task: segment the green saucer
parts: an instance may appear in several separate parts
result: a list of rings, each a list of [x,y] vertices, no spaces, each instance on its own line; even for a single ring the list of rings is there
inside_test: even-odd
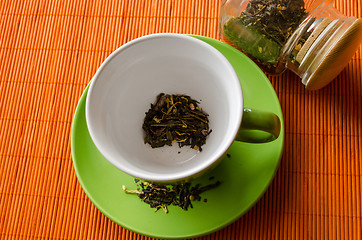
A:
[[[85,104],[88,88],[84,92],[78,104],[73,121],[71,135],[71,148],[74,167],[79,181],[86,194],[96,207],[111,220],[125,228],[143,235],[160,238],[188,238],[195,237],[210,233],[222,228],[236,220],[255,204],[268,187],[278,167],[282,152],[284,140],[284,126],[282,114],[279,102],[274,90],[268,79],[255,63],[240,52],[226,44],[213,39],[199,36],[193,36],[210,44],[220,51],[231,63],[237,72],[243,89],[244,101],[244,107],[259,109],[273,112],[279,116],[282,125],[280,137],[271,143],[255,144],[234,142],[221,163],[212,171],[194,181],[193,184],[200,183],[204,184],[211,183],[209,177],[214,176],[214,181],[219,179],[223,183],[218,187],[209,191],[202,193],[201,197],[206,198],[208,202],[200,201],[193,202],[193,208],[185,211],[175,206],[170,206],[168,215],[161,210],[156,212],[146,204],[140,201],[136,195],[123,193],[122,185],[126,185],[130,189],[136,189],[134,178],[118,170],[105,159],[93,144],[88,131],[85,118]]]

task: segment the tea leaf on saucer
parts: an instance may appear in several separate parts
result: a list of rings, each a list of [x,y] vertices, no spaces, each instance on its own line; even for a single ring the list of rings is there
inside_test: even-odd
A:
[[[167,185],[157,184],[146,182],[141,181],[137,179],[135,182],[138,186],[140,190],[127,190],[125,185],[122,186],[124,192],[131,194],[135,194],[144,202],[150,205],[151,208],[155,208],[155,212],[156,210],[163,209],[165,213],[168,213],[168,205],[174,205],[179,207],[186,211],[190,208],[193,208],[192,201],[198,200],[200,202],[201,198],[200,194],[206,191],[214,188],[220,185],[222,183],[219,181],[203,186],[199,184],[193,186],[190,182],[181,184],[173,185]],[[214,178],[209,178],[210,181]]]

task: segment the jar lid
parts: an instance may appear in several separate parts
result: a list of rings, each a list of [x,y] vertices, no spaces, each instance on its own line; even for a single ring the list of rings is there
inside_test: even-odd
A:
[[[316,90],[322,88],[333,80],[344,68],[346,66],[358,47],[361,42],[362,38],[362,19],[355,19],[344,32],[340,35],[335,35],[335,37],[329,40],[332,44],[323,58],[323,54],[319,55],[320,61],[316,61],[315,63],[310,66],[309,74],[304,75],[302,81],[306,86],[307,90]]]

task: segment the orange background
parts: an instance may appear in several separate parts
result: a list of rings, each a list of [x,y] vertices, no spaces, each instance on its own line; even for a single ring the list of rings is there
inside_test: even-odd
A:
[[[112,222],[96,209],[86,196],[77,180],[72,164],[70,144],[70,131],[74,112],[83,91],[100,65],[110,53],[123,44],[137,37],[156,32],[168,32],[198,34],[218,39],[218,17],[221,0],[76,0],[1,0],[0,5],[0,239],[150,239],[125,229]],[[361,239],[362,105],[361,46],[348,65],[332,83],[318,91],[306,91],[297,76],[288,71],[277,77],[268,76],[281,102],[285,123],[285,146],[279,169],[267,192],[253,208],[238,220],[223,229],[198,239]],[[362,17],[362,4],[360,0],[336,0],[335,7],[347,16]]]

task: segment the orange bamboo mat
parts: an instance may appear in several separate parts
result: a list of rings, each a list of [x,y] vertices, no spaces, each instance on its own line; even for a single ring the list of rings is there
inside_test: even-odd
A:
[[[137,37],[157,32],[193,33],[218,39],[218,13],[221,1],[217,0],[62,0],[0,0],[0,9],[0,239],[150,239],[125,229],[112,222],[96,209],[86,196],[77,180],[71,159],[70,138],[71,121],[78,101],[84,89],[104,59],[119,46]],[[289,72],[277,77],[270,77],[281,103],[286,127],[285,147],[279,170],[266,193],[250,211],[238,220],[222,230],[198,239],[361,239],[362,131],[362,48],[360,48],[343,72],[329,85],[320,91],[310,92],[306,91],[295,75]],[[335,7],[349,16],[362,17],[362,4],[360,0],[336,0]]]

